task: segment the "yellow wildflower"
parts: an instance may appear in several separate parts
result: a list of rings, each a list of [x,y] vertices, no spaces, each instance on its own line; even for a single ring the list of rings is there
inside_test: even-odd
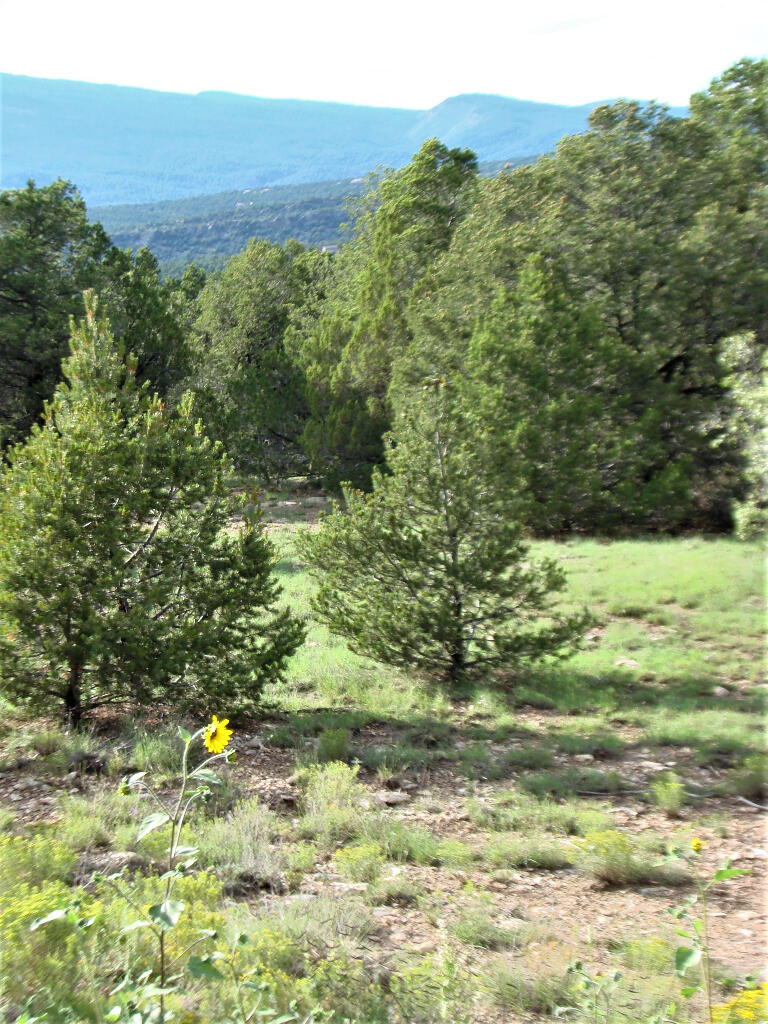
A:
[[[204,744],[207,750],[213,754],[220,754],[227,746],[233,731],[228,728],[229,719],[218,720],[217,716],[213,715],[211,721],[206,728],[204,736]]]
[[[699,837],[693,837],[691,844],[692,849],[695,853],[699,853],[703,848],[705,844]]]

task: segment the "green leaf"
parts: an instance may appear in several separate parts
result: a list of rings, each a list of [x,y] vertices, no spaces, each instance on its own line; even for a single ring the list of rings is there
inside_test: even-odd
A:
[[[137,836],[137,841],[143,839],[146,835],[168,823],[171,817],[165,812],[154,812],[144,817]]]
[[[224,980],[224,975],[210,962],[210,958],[204,957],[192,956],[189,960],[187,966],[188,971],[196,978],[206,978],[214,980]]]
[[[680,947],[676,950],[675,959],[675,967],[676,973],[682,977],[689,968],[699,963],[701,959],[701,950],[697,948]]]
[[[696,984],[696,986],[692,986],[681,988],[681,993],[684,998],[689,999],[702,987]]]
[[[715,883],[743,875],[751,874],[750,870],[727,868],[721,868],[715,872],[711,879],[711,883]]]
[[[148,913],[151,921],[165,931],[175,926],[179,918],[185,907],[184,903],[180,901],[168,900],[161,904],[150,907]]]
[[[185,744],[187,744],[191,741],[192,737],[190,733],[185,729],[179,725],[178,729],[179,735]]]
[[[47,924],[55,921],[66,920],[70,918],[72,912],[67,909],[57,909],[43,917],[35,920],[30,926],[30,931],[34,931]]]

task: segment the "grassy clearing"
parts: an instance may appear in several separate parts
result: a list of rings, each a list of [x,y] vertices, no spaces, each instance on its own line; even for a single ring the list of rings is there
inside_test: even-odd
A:
[[[187,828],[198,857],[182,887],[186,907],[178,942],[200,941],[199,954],[230,951],[242,931],[250,938],[237,952],[237,969],[254,971],[272,1015],[319,1005],[356,1024],[453,1021],[471,1024],[552,1020],[558,1006],[577,1024],[599,1018],[568,966],[580,960],[591,976],[625,975],[612,1001],[614,1019],[648,1024],[663,1014],[676,1022],[703,1020],[700,996],[684,1000],[672,966],[678,939],[666,910],[692,894],[689,875],[666,851],[703,835],[708,865],[759,846],[759,817],[734,797],[765,803],[765,761],[761,691],[762,569],[757,545],[693,538],[676,540],[539,544],[536,551],[563,559],[569,574],[568,601],[592,606],[601,623],[572,660],[498,679],[455,707],[419,680],[350,654],[342,640],[313,625],[308,644],[291,660],[287,678],[264,693],[268,723],[242,723],[241,732],[257,732],[264,746],[243,754]],[[51,782],[36,817],[26,796],[0,811],[0,1020],[45,1013],[50,1024],[99,1018],[80,966],[84,952],[94,969],[105,1014],[116,978],[154,966],[150,946],[140,932],[123,933],[137,912],[91,875],[121,870],[135,881],[142,913],[158,898],[156,874],[170,839],[162,827],[137,843],[135,831],[148,806],[117,791],[121,774],[145,770],[171,792],[179,764],[175,722],[141,722],[71,735],[51,722],[25,723],[7,707],[0,787],[40,778]],[[718,1002],[732,1001],[763,944],[753,915],[759,883],[751,876],[713,890]],[[172,1009],[189,1024],[236,1017],[232,991],[223,983],[189,976]],[[310,584],[293,552],[294,524],[286,523],[273,533],[283,552],[278,569],[288,603],[308,615]],[[64,923],[32,932],[30,922],[73,903],[99,921],[82,950]],[[300,519],[301,508],[282,505],[288,518]],[[395,792],[402,801],[391,806],[379,798]],[[743,861],[756,873],[763,862]]]

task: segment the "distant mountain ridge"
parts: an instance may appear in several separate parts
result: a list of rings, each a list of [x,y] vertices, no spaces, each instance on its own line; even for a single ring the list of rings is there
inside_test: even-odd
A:
[[[89,205],[148,203],[240,189],[345,179],[363,175],[378,165],[399,167],[406,163],[427,137],[438,136],[446,145],[472,148],[481,160],[520,159],[551,150],[563,135],[584,130],[595,103],[572,108],[479,94],[451,97],[427,112],[312,101],[265,99],[211,91],[193,95],[4,74],[0,76],[2,119],[0,187],[22,187],[30,177],[42,185],[60,176],[75,182]]]
[[[244,249],[250,239],[256,237],[283,245],[290,237],[311,247],[338,246],[347,236],[341,226],[351,218],[345,201],[366,190],[366,180],[359,178],[247,189],[147,204],[112,205],[88,208],[89,219],[101,222],[116,246],[135,250],[146,245],[152,250],[166,273],[179,276],[191,261],[211,270],[220,267],[234,254]],[[480,174],[491,175],[524,161],[490,161],[479,164]]]

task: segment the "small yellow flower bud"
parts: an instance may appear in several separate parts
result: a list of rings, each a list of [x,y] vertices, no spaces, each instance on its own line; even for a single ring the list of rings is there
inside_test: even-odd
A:
[[[691,848],[695,853],[699,853],[703,848],[705,844],[700,838],[694,837],[691,843]]]

